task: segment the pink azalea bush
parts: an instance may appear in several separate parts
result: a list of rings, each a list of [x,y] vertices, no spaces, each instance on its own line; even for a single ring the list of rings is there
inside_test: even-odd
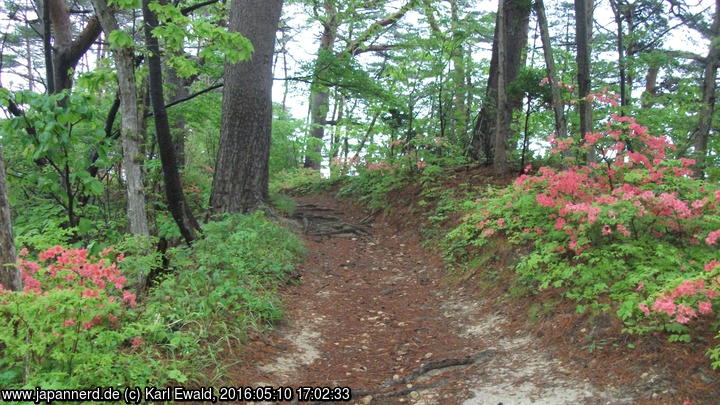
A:
[[[474,202],[463,224],[448,235],[452,246],[461,246],[460,241],[479,246],[487,243],[491,235],[501,232],[515,242],[532,246],[532,252],[521,259],[516,268],[521,281],[540,288],[563,287],[564,295],[578,301],[578,309],[614,310],[633,333],[661,329],[673,332],[670,340],[688,340],[693,322],[701,318],[716,318],[720,305],[720,192],[717,186],[693,178],[691,168],[695,162],[690,159],[673,159],[668,155],[675,147],[666,137],[652,135],[632,118],[612,115],[601,132],[585,134],[582,140],[550,138],[551,153],[561,155],[572,149],[578,161],[565,160],[565,168],[542,167],[533,173],[528,170],[509,187],[499,190],[490,190]],[[710,355],[720,367],[720,349]],[[582,158],[589,153],[596,158],[588,164]]]
[[[137,305],[135,294],[125,289],[127,280],[118,267],[124,256],[107,249],[98,258],[90,257],[86,249],[65,249],[58,245],[38,254],[38,260],[29,260],[27,250],[22,248],[18,262],[24,291],[14,292],[0,289],[0,314],[4,327],[0,329],[0,343],[3,349],[0,367],[4,370],[2,383],[9,387],[21,382],[30,386],[51,384],[60,382],[64,388],[131,383],[148,383],[161,377],[153,370],[151,359],[138,357],[142,341],[141,335],[148,330],[147,326],[134,321],[132,308]]]

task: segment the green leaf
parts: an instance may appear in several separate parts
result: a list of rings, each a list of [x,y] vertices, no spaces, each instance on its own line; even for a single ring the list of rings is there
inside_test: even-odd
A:
[[[89,220],[86,218],[81,218],[78,224],[78,229],[81,234],[86,235],[90,233],[91,230],[92,232],[93,226],[93,222]]]
[[[134,43],[132,37],[123,30],[113,30],[108,37],[109,43],[110,41],[111,46],[119,48],[127,48],[132,47]]]

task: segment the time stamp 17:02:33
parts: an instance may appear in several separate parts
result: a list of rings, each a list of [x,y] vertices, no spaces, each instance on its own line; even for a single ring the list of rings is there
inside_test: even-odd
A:
[[[212,402],[245,401],[291,401],[295,399],[299,402],[318,401],[350,401],[352,397],[351,387],[299,387],[295,388],[263,386],[265,387],[221,387],[216,390],[210,387],[195,389],[190,389],[177,387],[160,389],[149,387],[145,388],[143,397],[145,401],[173,401],[177,402],[199,400]]]

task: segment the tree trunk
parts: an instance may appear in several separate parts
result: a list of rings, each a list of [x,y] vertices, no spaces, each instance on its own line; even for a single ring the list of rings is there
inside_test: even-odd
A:
[[[75,69],[80,59],[90,47],[101,32],[101,28],[98,19],[94,16],[90,19],[85,27],[73,41],[72,37],[72,24],[65,0],[47,0],[48,13],[54,34],[53,51],[53,58],[54,92],[58,93],[72,88],[72,77],[71,70]]]
[[[652,64],[648,69],[645,80],[645,94],[643,95],[642,108],[645,109],[652,107],[654,103],[654,99],[657,94],[657,79],[659,72],[660,68]]]
[[[503,23],[504,29],[503,37],[508,45],[505,49],[504,82],[505,87],[517,79],[521,68],[525,63],[524,51],[527,45],[531,5],[529,1],[523,0],[509,0],[505,2]],[[493,43],[490,69],[484,102],[473,129],[473,136],[469,152],[471,157],[476,160],[483,158],[489,163],[493,161],[494,137],[497,117],[496,110],[496,100],[498,93],[498,28],[501,24],[496,19],[495,36]],[[506,115],[509,121],[512,116],[512,112],[521,108],[523,103],[523,94],[519,93],[508,96],[505,105],[508,110]]]
[[[307,154],[305,158],[304,167],[319,170],[321,165],[322,158],[320,155],[320,160],[316,161],[315,157],[322,154],[322,145],[324,141],[324,133],[327,116],[329,109],[329,90],[327,86],[318,82],[317,77],[325,67],[320,65],[323,61],[323,54],[327,57],[332,53],[336,38],[338,25],[337,18],[337,10],[334,4],[334,0],[324,0],[325,20],[323,23],[324,29],[320,41],[318,52],[318,58],[315,65],[313,76],[313,83],[311,84],[310,105],[311,126],[310,133],[312,137],[318,140],[316,145],[311,148],[311,153]]]
[[[134,68],[134,53],[133,48],[124,48],[120,49],[113,47],[112,52],[115,60],[120,97],[121,131],[123,154],[123,165],[127,182],[127,195],[128,199],[127,212],[130,223],[130,233],[140,235],[149,235],[142,169],[141,165],[143,157],[140,153],[141,133],[140,120],[137,99],[137,87]],[[106,0],[93,0],[92,2],[98,17],[108,37],[111,32],[120,29],[112,10],[108,7]]]
[[[174,114],[173,117],[172,130],[173,130],[175,150],[179,168],[182,172],[186,164],[185,143],[187,132],[187,128],[184,114]],[[190,96],[189,86],[188,81],[178,75],[176,71],[172,67],[166,66],[167,79],[166,81],[170,86],[170,92],[167,102],[172,103]]]
[[[254,53],[251,60],[226,65],[223,93],[223,108],[220,145],[213,182],[210,204],[214,213],[247,213],[266,205],[268,190],[268,163],[270,147],[272,118],[272,67],[275,39],[282,7],[283,0],[247,0],[232,2],[230,12],[230,30],[241,33],[254,44]]]
[[[466,102],[466,96],[468,92],[466,85],[466,78],[464,52],[463,44],[465,40],[458,35],[460,21],[457,0],[450,0],[451,12],[451,27],[453,34],[453,47],[451,57],[453,65],[453,71],[452,76],[454,91],[454,104],[455,104],[453,133],[456,141],[458,141],[462,144],[467,144],[466,136],[467,134],[467,120],[468,114]]]
[[[497,97],[496,120],[494,140],[494,145],[493,168],[496,175],[500,175],[504,174],[508,171],[507,160],[507,135],[510,129],[507,114],[507,100],[505,74],[505,56],[507,45],[505,34],[505,0],[499,0],[497,19],[498,23],[497,36],[497,57],[498,61],[497,78]]]
[[[14,244],[11,221],[10,208],[7,197],[7,190],[5,180],[5,167],[2,152],[0,152],[0,283],[3,288],[16,291],[21,289],[21,284],[19,271],[15,265],[16,261],[16,252]]]
[[[43,44],[46,78],[46,94],[52,94],[55,92],[54,77],[52,44],[51,43],[51,23],[49,13],[49,0],[42,0],[41,4],[42,6],[42,12],[43,30],[42,34],[43,38]]]
[[[166,111],[164,105],[164,101],[160,53],[158,41],[152,34],[153,29],[158,26],[157,16],[149,8],[149,0],[143,0],[142,4],[146,45],[149,52],[147,59],[149,72],[148,76],[150,92],[150,97],[153,109],[156,135],[163,172],[163,177],[166,197],[169,209],[186,243],[190,244],[195,238],[195,231],[200,229],[199,225],[192,214],[186,202],[183,191]]]
[[[580,118],[580,134],[581,138],[587,133],[592,131],[592,104],[587,98],[590,92],[591,81],[590,74],[590,43],[592,31],[592,14],[593,0],[575,0],[576,36],[577,49],[576,58],[578,69],[577,75],[579,96],[578,111]],[[590,152],[587,157],[591,158],[592,154]]]
[[[547,20],[543,0],[535,0],[535,8],[538,20],[543,46],[544,60],[545,58],[548,81],[551,87],[551,92],[554,116],[555,120],[555,131],[558,138],[563,139],[567,136],[567,125],[564,110],[564,103],[561,97],[559,83],[556,75],[555,66]]]
[[[706,163],[709,135],[711,127],[713,114],[715,109],[716,93],[716,79],[718,68],[720,61],[720,44],[717,43],[720,38],[720,0],[715,0],[715,10],[713,23],[711,28],[710,47],[706,60],[702,89],[702,101],[698,124],[695,134],[694,146],[696,163],[694,169],[695,175],[702,179],[704,174]]]

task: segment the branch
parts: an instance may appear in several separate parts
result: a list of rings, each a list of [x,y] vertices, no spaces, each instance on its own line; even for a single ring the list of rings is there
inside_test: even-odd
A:
[[[676,58],[687,59],[693,60],[702,64],[706,64],[706,57],[688,51],[670,50],[660,50],[668,55]]]
[[[362,53],[371,52],[377,52],[379,53],[395,49],[401,46],[398,44],[385,44],[383,45],[374,45],[362,48],[355,50],[354,55],[357,55]]]
[[[186,16],[196,10],[205,6],[213,4],[218,2],[221,0],[206,0],[208,1],[201,2],[197,4],[183,8],[181,10],[182,15]]]
[[[96,15],[91,17],[86,26],[78,36],[75,41],[73,41],[68,54],[69,59],[74,62],[73,65],[75,65],[90,47],[100,34],[102,30],[101,26]]]
[[[223,82],[218,84],[214,85],[183,98],[174,101],[165,105],[166,109],[181,103],[188,101],[201,95],[224,86]],[[152,112],[148,112],[143,116],[150,117],[154,115]]]
[[[345,51],[353,55],[357,54],[360,48],[363,44],[365,42],[381,28],[392,26],[410,10],[415,4],[416,0],[410,0],[395,13],[383,19],[377,21],[372,24],[352,43],[346,47]]]

